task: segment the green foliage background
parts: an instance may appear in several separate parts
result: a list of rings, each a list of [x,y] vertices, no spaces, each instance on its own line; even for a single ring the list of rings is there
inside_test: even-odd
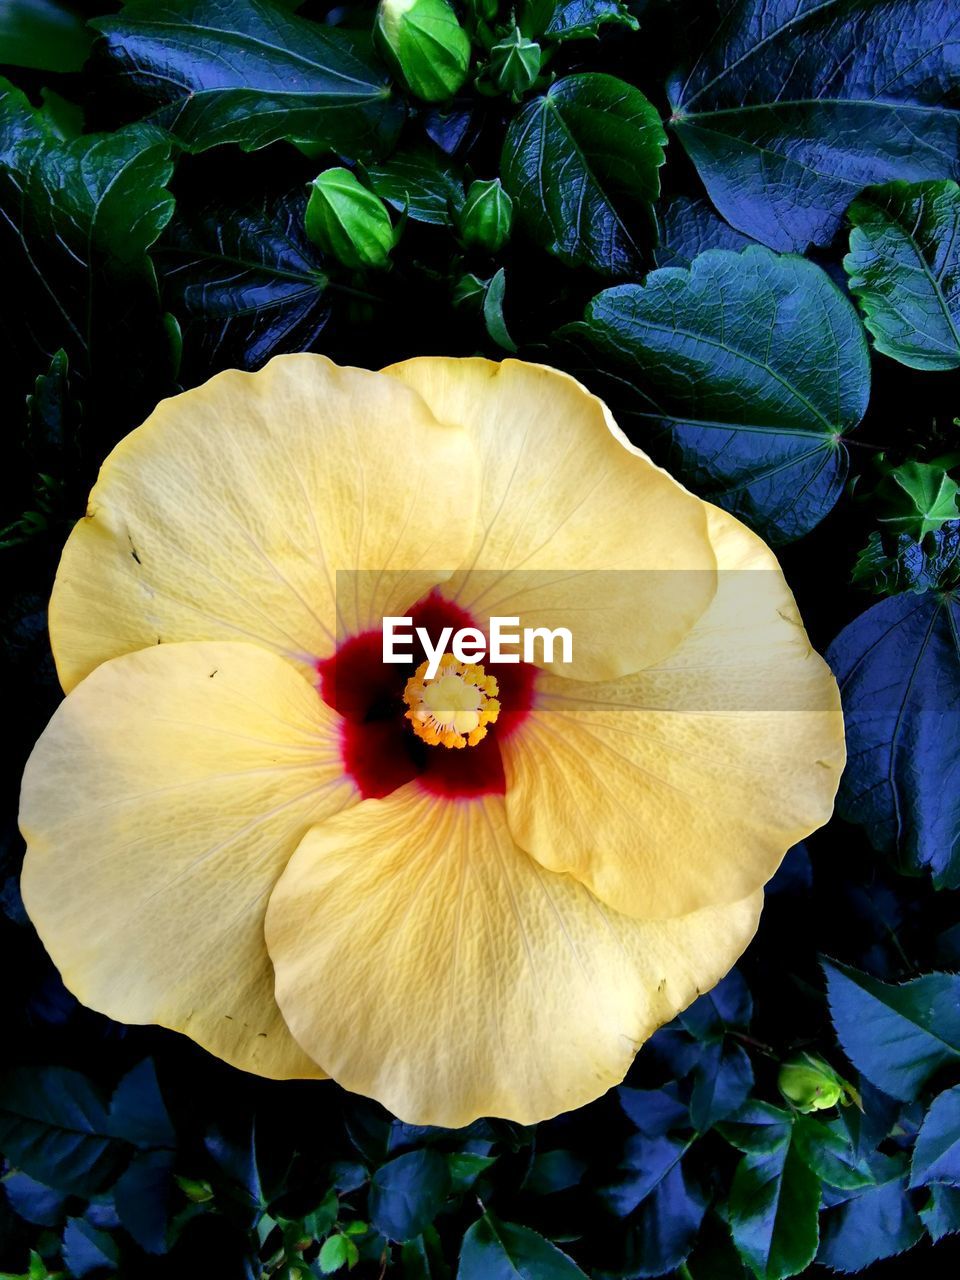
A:
[[[945,0],[464,0],[455,6],[471,47],[469,71],[451,98],[425,103],[412,73],[371,40],[375,6],[282,0],[134,0],[126,5],[13,0],[0,7],[0,190],[3,630],[7,767],[0,883],[4,1074],[0,1089],[0,1269],[17,1276],[301,1277],[335,1273],[409,1280],[672,1276],[695,1280],[865,1272],[873,1276],[954,1273],[960,1224],[960,526],[960,10]],[[116,1026],[77,1005],[48,962],[19,902],[16,794],[21,764],[60,696],[45,635],[45,606],[61,546],[107,451],[163,398],[230,366],[252,368],[293,349],[375,368],[417,353],[519,355],[570,370],[606,399],[631,437],[701,495],[728,508],[776,545],[812,636],[842,681],[850,759],[833,822],[790,855],[770,888],[760,934],[735,972],[644,1047],[625,1085],[589,1107],[530,1129],[491,1119],[459,1132],[412,1128],[332,1084],[277,1084],[237,1074],[170,1032]],[[333,167],[351,170],[373,219],[364,256],[331,240],[321,210],[305,218],[314,178]],[[821,1066],[824,1108],[779,1090],[782,1066],[807,1053]]]

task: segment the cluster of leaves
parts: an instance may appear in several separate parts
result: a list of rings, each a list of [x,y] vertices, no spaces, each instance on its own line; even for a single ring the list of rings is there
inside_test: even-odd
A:
[[[569,369],[609,402],[630,437],[698,493],[735,513],[777,547],[809,628],[841,680],[850,755],[833,823],[788,858],[769,895],[761,933],[737,972],[644,1047],[626,1085],[585,1110],[530,1129],[488,1120],[459,1133],[411,1128],[333,1086],[249,1081],[160,1030],[119,1028],[75,1005],[42,953],[17,898],[16,763],[9,769],[0,864],[0,964],[8,1075],[0,1088],[0,1145],[7,1162],[0,1205],[0,1266],[17,1275],[301,1277],[334,1273],[422,1278],[561,1280],[669,1275],[698,1280],[864,1271],[878,1276],[949,1267],[960,1204],[960,682],[960,12],[938,0],[458,0],[452,96],[424,94],[375,31],[375,4],[280,0],[9,0],[0,18],[0,241],[4,266],[0,550],[12,589],[4,611],[7,736],[13,762],[23,759],[58,698],[42,612],[60,549],[105,453],[162,398],[230,366],[255,369],[276,353],[309,349],[373,368],[420,353],[519,355]],[[376,218],[374,240],[345,249],[307,209],[319,175],[337,171],[323,186]],[[812,1111],[780,1082],[798,1053],[855,1082]],[[497,214],[478,234],[474,214],[483,205]]]

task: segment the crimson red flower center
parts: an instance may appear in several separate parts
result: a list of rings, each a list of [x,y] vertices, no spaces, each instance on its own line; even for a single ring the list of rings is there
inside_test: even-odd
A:
[[[485,669],[498,680],[501,714],[482,741],[462,751],[427,744],[411,729],[403,696],[406,683],[427,656],[416,637],[418,628],[423,628],[434,645],[445,628],[479,627],[474,617],[435,590],[408,611],[414,627],[411,662],[384,664],[382,630],[373,629],[343,640],[332,657],[317,664],[322,699],[343,717],[340,728],[343,765],[364,798],[379,798],[416,779],[429,792],[455,799],[503,793],[506,787],[499,745],[522,724],[532,705],[537,668],[529,664],[485,661]]]

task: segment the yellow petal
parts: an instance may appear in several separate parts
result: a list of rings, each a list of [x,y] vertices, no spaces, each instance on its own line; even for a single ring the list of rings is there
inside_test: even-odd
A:
[[[630,915],[657,918],[740,899],[769,880],[788,848],[829,819],[844,760],[843,726],[837,686],[826,664],[811,648],[794,602],[774,556],[764,543],[730,515],[711,507],[710,526],[720,568],[717,595],[709,609],[674,653],[651,669],[618,682],[589,684],[541,676],[534,708],[519,730],[502,744],[508,819],[516,841],[551,871],[572,873],[608,904]]]
[[[277,975],[277,999],[294,1036],[346,1088],[375,1098],[408,1123],[458,1127],[487,1114],[529,1124],[586,1103],[622,1079],[642,1041],[728,971],[754,933],[763,895],[670,921],[638,922],[606,909],[578,881],[549,873],[515,846],[507,827],[501,797],[451,803],[430,798],[411,785],[382,800],[369,800],[313,829],[300,845],[270,898],[266,934]]]
[[[35,748],[22,781],[21,826],[28,846],[21,887],[28,912],[68,988],[88,1006],[127,1023],[157,1023],[185,1033],[214,1054],[245,1070],[276,1078],[324,1075],[292,1041],[274,1001],[272,971],[262,935],[267,896],[306,829],[356,799],[340,768],[336,716],[289,663],[250,644],[191,642],[140,651],[103,664],[63,701]]]
[[[567,627],[574,637],[573,664],[542,663],[556,674],[586,679],[609,679],[641,669],[671,652],[707,606],[715,588],[715,562],[707,534],[705,506],[628,442],[603,404],[570,376],[545,367],[511,360],[420,358],[384,370],[418,390],[440,420],[466,427],[479,452],[482,477],[479,531],[462,570],[443,591],[483,622],[492,615],[519,616],[526,627]]]
[[[76,526],[65,548],[50,607],[51,637],[60,677],[66,690],[106,659],[163,641],[220,639],[255,642],[307,668],[332,652],[336,638],[380,623],[384,614],[403,610],[458,564],[471,540],[478,483],[474,453],[462,430],[439,425],[418,395],[380,374],[336,366],[320,355],[279,356],[254,375],[232,370],[159,405],[145,424],[121,441],[104,464],[84,519]]]

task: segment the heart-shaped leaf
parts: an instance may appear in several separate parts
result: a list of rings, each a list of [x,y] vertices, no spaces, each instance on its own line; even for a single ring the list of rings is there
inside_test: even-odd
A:
[[[960,19],[956,6],[939,0],[719,0],[720,17],[711,34],[693,53],[688,67],[672,76],[667,87],[673,111],[671,124],[697,168],[717,209],[737,228],[775,249],[800,251],[832,241],[847,206],[862,187],[894,178],[914,180],[960,176],[960,114],[957,95],[960,67],[955,55]]]
[[[655,452],[698,493],[738,516],[775,544],[806,534],[831,509],[842,491],[849,463],[841,437],[858,424],[866,409],[870,385],[869,354],[855,309],[817,265],[792,257],[781,257],[758,245],[738,253],[715,249],[699,256],[688,271],[670,267],[651,272],[644,285],[619,285],[600,294],[588,305],[585,321],[561,332],[587,339],[641,390],[647,403],[628,411],[639,443]]]
[[[949,181],[914,183],[896,182],[866,189],[848,211],[851,222],[850,253],[843,259],[852,292],[858,297],[877,350],[912,368],[943,371],[960,367],[960,185]]]
[[[827,658],[840,683],[847,735],[848,763],[839,788],[838,810],[846,819],[863,824],[876,848],[896,854],[911,870],[929,869],[938,888],[960,886],[960,635],[960,605],[950,594],[931,591],[921,594],[905,593],[880,601],[846,627],[828,649]]]
[[[560,78],[544,95],[530,102],[510,124],[504,144],[501,165],[502,179],[530,236],[569,266],[585,265],[610,276],[628,275],[638,270],[646,224],[651,225],[651,207],[659,192],[659,174],[666,138],[655,108],[638,89],[608,74],[584,73]]]
[[[107,54],[115,63],[121,86],[130,86],[187,150],[198,151],[231,141],[250,151],[282,138],[319,144],[332,151],[343,149],[355,156],[387,150],[402,123],[403,110],[392,97],[386,73],[370,52],[369,42],[352,32],[307,21],[274,0],[131,0],[118,15],[96,19],[92,25],[103,34]]]

